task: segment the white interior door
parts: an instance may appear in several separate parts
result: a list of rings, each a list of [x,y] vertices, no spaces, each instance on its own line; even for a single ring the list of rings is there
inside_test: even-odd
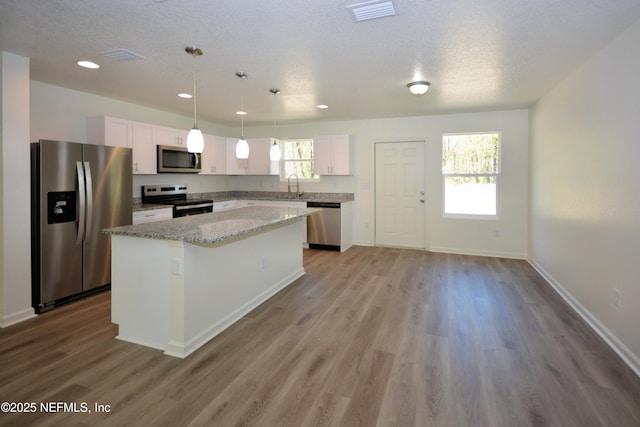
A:
[[[404,142],[376,143],[375,148],[375,219],[376,245],[425,249],[425,221],[424,142]]]

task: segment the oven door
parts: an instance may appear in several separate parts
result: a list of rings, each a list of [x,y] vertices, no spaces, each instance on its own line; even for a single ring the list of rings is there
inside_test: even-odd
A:
[[[203,204],[179,205],[174,205],[173,214],[174,218],[200,214],[212,212],[212,203],[201,203]]]
[[[157,145],[157,169],[159,173],[197,173],[201,172],[201,153],[190,153],[185,147],[180,147],[161,145]]]

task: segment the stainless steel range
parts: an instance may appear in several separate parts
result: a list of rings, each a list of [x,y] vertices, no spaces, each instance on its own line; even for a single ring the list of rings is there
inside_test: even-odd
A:
[[[154,204],[173,205],[173,218],[212,212],[213,208],[213,201],[205,199],[187,199],[187,184],[179,185],[148,185],[142,186],[142,195],[141,202],[147,204]]]

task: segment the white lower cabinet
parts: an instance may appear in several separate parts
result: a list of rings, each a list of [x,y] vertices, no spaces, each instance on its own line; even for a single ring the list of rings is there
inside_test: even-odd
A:
[[[213,205],[213,212],[217,212],[229,210],[234,209],[240,207],[240,201],[234,200],[231,200],[227,201],[215,201]]]
[[[165,220],[173,218],[173,210],[172,206],[167,208],[151,209],[147,210],[137,211],[133,212],[133,216],[132,220],[133,224],[139,224],[158,221]]]

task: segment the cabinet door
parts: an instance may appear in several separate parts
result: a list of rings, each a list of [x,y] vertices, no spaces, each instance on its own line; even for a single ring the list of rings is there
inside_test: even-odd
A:
[[[247,175],[248,159],[237,159],[235,154],[235,150],[238,138],[226,138],[227,147],[226,152],[226,175]]]
[[[314,174],[319,175],[330,175],[332,163],[331,158],[331,136],[321,136],[319,137],[314,137],[313,142],[313,165]]]
[[[351,175],[351,170],[350,166],[351,158],[351,143],[349,135],[333,135],[327,136],[314,137],[314,173],[318,175]]]
[[[131,133],[131,122],[128,120],[101,116],[99,117],[89,117],[87,120],[87,141],[91,144],[132,148]]]
[[[349,135],[335,135],[331,137],[331,175],[351,175],[350,164],[350,158],[351,144]]]
[[[176,134],[176,129],[167,127],[154,125],[153,128],[153,138],[156,145],[179,146],[178,141]]]
[[[157,160],[156,145],[154,144],[153,131],[154,126],[146,123],[132,122],[133,174],[157,174]]]
[[[268,175],[272,174],[270,155],[270,149],[273,138],[261,138],[259,139],[249,139],[248,142],[250,148],[250,152],[248,161],[247,174],[252,175]]]
[[[202,157],[202,162],[203,166],[201,174],[204,175],[224,175],[227,173],[226,168],[226,138],[212,135],[205,135],[205,145]]]
[[[186,141],[187,141],[188,130],[182,129],[174,129],[175,144],[182,147],[186,147],[187,145]]]
[[[105,145],[132,148],[131,134],[130,130],[131,122],[128,120],[105,117]]]

